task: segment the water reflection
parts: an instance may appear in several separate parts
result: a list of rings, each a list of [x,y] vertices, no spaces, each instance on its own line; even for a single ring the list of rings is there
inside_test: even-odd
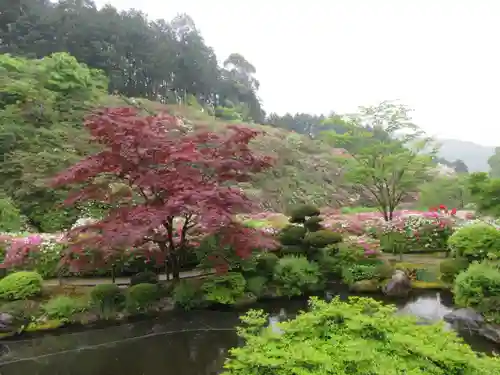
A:
[[[189,313],[173,313],[161,319],[141,322],[98,330],[94,330],[62,335],[47,335],[36,339],[5,343],[0,351],[0,375],[159,375],[215,375],[221,368],[228,349],[241,344],[238,339],[234,330],[241,312],[198,311]],[[403,302],[393,301],[399,305],[400,313],[416,315],[427,321],[439,320],[451,310],[449,297],[434,293]],[[270,312],[269,325],[277,329],[276,324],[292,317],[300,310],[307,309],[307,300],[294,300],[292,301],[275,301],[255,306]],[[491,345],[479,342],[477,338],[472,338],[472,343],[479,350],[491,351]],[[347,294],[342,293],[340,298],[346,298]]]

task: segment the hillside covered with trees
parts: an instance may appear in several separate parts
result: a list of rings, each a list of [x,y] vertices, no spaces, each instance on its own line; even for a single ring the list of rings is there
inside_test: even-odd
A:
[[[119,11],[109,5],[99,9],[90,1],[69,1],[27,0],[17,7],[0,4],[0,114],[2,126],[0,134],[0,151],[3,155],[1,190],[26,218],[30,226],[42,231],[52,231],[67,227],[83,214],[88,214],[89,207],[76,207],[70,210],[59,208],[67,193],[64,189],[52,189],[47,186],[47,178],[95,150],[88,142],[88,136],[82,127],[84,116],[99,106],[133,106],[150,113],[166,111],[181,117],[186,126],[207,126],[213,129],[224,129],[228,123],[245,122],[265,133],[253,142],[252,147],[273,157],[275,161],[274,168],[256,175],[251,183],[241,184],[247,193],[260,199],[263,209],[282,212],[299,203],[313,203],[319,206],[339,207],[346,205],[367,204],[369,199],[343,179],[338,156],[355,150],[339,146],[341,140],[322,137],[324,131],[342,135],[351,128],[342,116],[334,113],[324,116],[306,114],[266,115],[258,95],[259,83],[255,77],[256,68],[237,51],[222,59],[207,45],[192,19],[187,15],[180,15],[172,20],[150,20],[137,10]],[[459,172],[467,172],[463,162],[434,157],[434,162],[447,165]],[[375,137],[383,141],[385,133]],[[369,125],[365,130],[373,132]]]

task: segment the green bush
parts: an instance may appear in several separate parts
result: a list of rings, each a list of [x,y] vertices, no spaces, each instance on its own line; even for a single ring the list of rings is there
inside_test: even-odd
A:
[[[318,216],[314,216],[309,218],[304,222],[304,227],[310,232],[315,232],[322,229],[323,228],[321,222],[324,220],[320,217]]]
[[[204,281],[202,285],[202,291],[203,291],[205,300],[212,303],[225,304],[234,304],[240,298],[244,296],[246,281],[241,273],[231,272],[224,275],[209,275]]]
[[[485,223],[479,223],[466,226],[459,229],[448,239],[448,245],[451,249],[455,257],[466,258],[471,262],[475,260],[481,261],[490,256],[500,257],[500,231],[494,227]]]
[[[203,297],[200,286],[193,280],[181,280],[175,287],[173,293],[173,300],[176,306],[178,306],[186,310],[190,310],[194,308],[200,307],[203,303]]]
[[[15,300],[27,299],[41,294],[43,282],[41,275],[36,272],[30,271],[20,271],[8,275],[4,278],[0,280],[0,299]]]
[[[279,236],[279,240],[282,245],[287,246],[301,245],[305,236],[307,232],[306,228],[301,226],[291,225],[287,225],[280,231]]]
[[[343,268],[342,273],[342,279],[346,284],[351,285],[357,281],[366,280],[370,280],[376,278],[376,270],[377,266],[372,264],[367,265],[359,264],[354,264]]]
[[[441,261],[440,266],[440,278],[443,282],[448,283],[453,283],[458,274],[467,269],[469,265],[469,261],[464,258],[452,258]]]
[[[487,263],[473,263],[468,269],[457,276],[454,283],[453,291],[456,304],[460,306],[473,308],[497,323],[500,323],[500,270],[496,267]]]
[[[90,293],[91,303],[99,309],[103,313],[111,312],[121,307],[124,300],[124,296],[118,285],[114,284],[99,284],[92,289]]]
[[[157,284],[158,282],[158,278],[157,274],[151,271],[143,271],[145,272],[140,272],[132,276],[130,285],[132,286],[140,284]]]
[[[271,252],[265,252],[257,255],[257,272],[262,275],[270,277],[273,273],[275,267],[279,259],[277,255]]]
[[[272,331],[275,327],[268,327],[268,315],[261,310],[252,310],[242,317],[243,325],[237,330],[243,344],[230,350],[230,356],[224,365],[224,370],[221,375],[285,375],[298,374],[305,375],[334,374],[365,375],[397,375],[401,374],[424,375],[487,375],[500,374],[500,362],[499,358],[477,354],[459,338],[454,331],[445,331],[441,324],[418,325],[416,317],[395,314],[396,308],[368,298],[357,298],[351,297],[347,303],[336,298],[329,302],[311,298],[308,312],[303,313],[291,320],[277,324],[281,332],[279,336]]]
[[[304,242],[309,246],[315,248],[322,248],[342,242],[342,234],[333,231],[327,230],[319,230],[319,231],[307,233],[306,238],[305,236]]]
[[[149,310],[154,303],[158,298],[159,294],[157,285],[152,284],[148,283],[142,283],[144,284],[139,284],[129,287],[125,295],[126,297],[126,307],[127,311],[132,312],[145,312]]]
[[[321,215],[320,214],[320,210],[315,206],[310,204],[305,204],[294,207],[291,211],[290,218],[290,222],[293,223],[305,223],[307,219],[308,218]]]
[[[317,264],[315,263],[309,262],[307,258],[300,256],[285,256],[279,260],[275,268],[275,271],[273,276],[274,280],[279,286],[278,292],[283,295],[290,296],[299,295],[305,292],[314,290],[320,282],[321,273]]]
[[[0,195],[0,232],[19,232],[23,224],[22,216],[19,210],[15,205],[11,198]]]
[[[42,315],[42,310],[37,302],[29,300],[16,300],[3,304],[0,308],[0,313],[7,313],[13,316],[17,320],[26,322],[37,318]]]
[[[268,283],[268,279],[266,277],[262,276],[255,276],[248,279],[246,285],[246,290],[253,294],[253,295],[257,297],[261,297],[263,294],[266,288],[266,284]]]
[[[66,296],[56,296],[43,305],[42,309],[45,314],[49,319],[53,319],[58,320],[65,322],[69,322],[74,315],[86,310],[87,305],[84,300]]]

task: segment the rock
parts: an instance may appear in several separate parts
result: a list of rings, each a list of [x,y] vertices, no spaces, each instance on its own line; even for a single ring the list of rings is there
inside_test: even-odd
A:
[[[481,314],[470,308],[464,308],[453,311],[443,317],[445,321],[455,326],[456,330],[466,330],[481,336],[493,342],[500,344],[500,326],[498,325],[487,323]]]
[[[453,324],[459,325],[464,328],[478,330],[484,323],[484,319],[481,314],[478,313],[474,310],[470,308],[464,308],[462,309],[455,310],[445,315],[443,318],[446,322]]]
[[[7,333],[16,332],[19,328],[15,318],[10,314],[6,313],[0,313],[0,333]]]
[[[356,292],[374,292],[379,290],[379,285],[377,280],[361,280],[356,282],[350,286],[350,290]]]
[[[387,284],[383,289],[384,293],[389,296],[406,296],[412,290],[411,281],[405,272],[401,270],[396,270],[392,277]]]

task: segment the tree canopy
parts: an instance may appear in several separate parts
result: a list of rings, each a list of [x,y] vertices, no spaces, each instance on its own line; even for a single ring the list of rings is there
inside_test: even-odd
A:
[[[392,219],[392,214],[400,202],[407,196],[418,191],[419,186],[430,178],[432,165],[432,154],[424,151],[429,148],[431,142],[417,126],[411,122],[408,109],[404,106],[388,102],[382,102],[378,106],[361,108],[359,113],[347,117],[344,121],[347,131],[341,134],[334,131],[326,131],[321,135],[324,139],[335,147],[347,150],[347,154],[336,159],[344,166],[344,174],[347,180],[362,191],[366,191],[371,195],[373,202],[379,209],[387,221]]]
[[[136,10],[120,11],[108,4],[99,10],[92,0],[61,0],[54,3],[47,0],[26,0],[16,7],[7,2],[0,3],[0,53],[11,53],[17,56],[40,58],[58,52],[67,52],[90,67],[102,70],[109,79],[109,92],[118,92],[128,97],[141,97],[168,103],[186,102],[191,94],[201,103],[212,107],[241,106],[247,108],[249,118],[257,122],[262,122],[264,115],[257,93],[259,85],[254,76],[256,68],[239,53],[233,53],[225,61],[224,66],[219,66],[214,50],[206,44],[192,18],[185,14],[180,14],[172,20],[150,20],[141,12]]]

